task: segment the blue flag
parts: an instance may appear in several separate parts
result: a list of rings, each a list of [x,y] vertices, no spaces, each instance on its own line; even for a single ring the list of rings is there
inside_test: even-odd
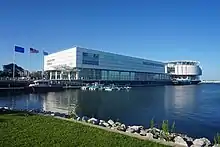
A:
[[[15,46],[15,52],[24,53],[24,48],[23,47]]]
[[[50,53],[43,51],[43,55],[48,55]]]

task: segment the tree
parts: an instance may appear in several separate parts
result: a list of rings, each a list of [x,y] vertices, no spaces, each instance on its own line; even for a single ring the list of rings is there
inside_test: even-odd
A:
[[[41,79],[42,77],[42,71],[35,71],[37,72],[32,72],[30,75],[31,78],[34,79]]]

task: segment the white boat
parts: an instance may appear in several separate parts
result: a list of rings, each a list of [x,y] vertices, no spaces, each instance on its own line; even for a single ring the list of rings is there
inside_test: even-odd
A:
[[[40,92],[53,91],[62,90],[63,88],[63,86],[59,84],[52,84],[51,81],[45,80],[36,80],[34,81],[32,82],[34,83],[29,84],[29,89],[30,87],[31,91],[36,92]]]
[[[51,86],[49,81],[43,80],[35,80],[35,82],[34,80],[32,84],[29,84],[29,87],[50,87]]]
[[[88,88],[88,86],[83,86],[82,85],[81,90],[87,90]]]
[[[94,86],[90,86],[92,87],[89,87],[89,90],[93,91],[98,90],[98,87]]]
[[[125,86],[124,89],[129,90],[132,88],[128,86]]]
[[[114,90],[110,87],[105,87],[105,91],[111,91]]]

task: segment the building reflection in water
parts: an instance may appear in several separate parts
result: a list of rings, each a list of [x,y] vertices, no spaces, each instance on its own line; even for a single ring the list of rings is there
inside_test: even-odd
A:
[[[51,92],[44,96],[43,109],[44,111],[48,111],[64,113],[67,114],[71,112],[75,112],[75,114],[77,110],[76,110],[78,106],[77,107],[78,99],[78,95],[79,95],[78,91],[77,91],[74,90],[74,91],[55,92]]]

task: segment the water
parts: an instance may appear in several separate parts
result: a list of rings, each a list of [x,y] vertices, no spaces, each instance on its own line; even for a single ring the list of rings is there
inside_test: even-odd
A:
[[[42,94],[16,94],[18,95],[5,94],[0,96],[0,106],[6,106],[18,109],[41,109],[47,111],[55,111],[64,113],[68,113],[70,111],[74,111],[79,115],[84,115],[106,120],[110,118],[114,120],[118,120],[128,125],[142,125],[149,128],[149,122],[153,117],[157,125],[161,125],[162,120],[169,120],[170,124],[175,120],[176,128],[176,132],[185,133],[193,137],[202,137],[204,136],[212,140],[214,135],[218,132],[220,132],[220,85],[216,84],[203,84],[201,85],[177,86],[160,86],[156,87],[134,88],[128,92],[124,91],[106,92],[96,92],[76,90],[69,90],[62,92],[53,92]]]

